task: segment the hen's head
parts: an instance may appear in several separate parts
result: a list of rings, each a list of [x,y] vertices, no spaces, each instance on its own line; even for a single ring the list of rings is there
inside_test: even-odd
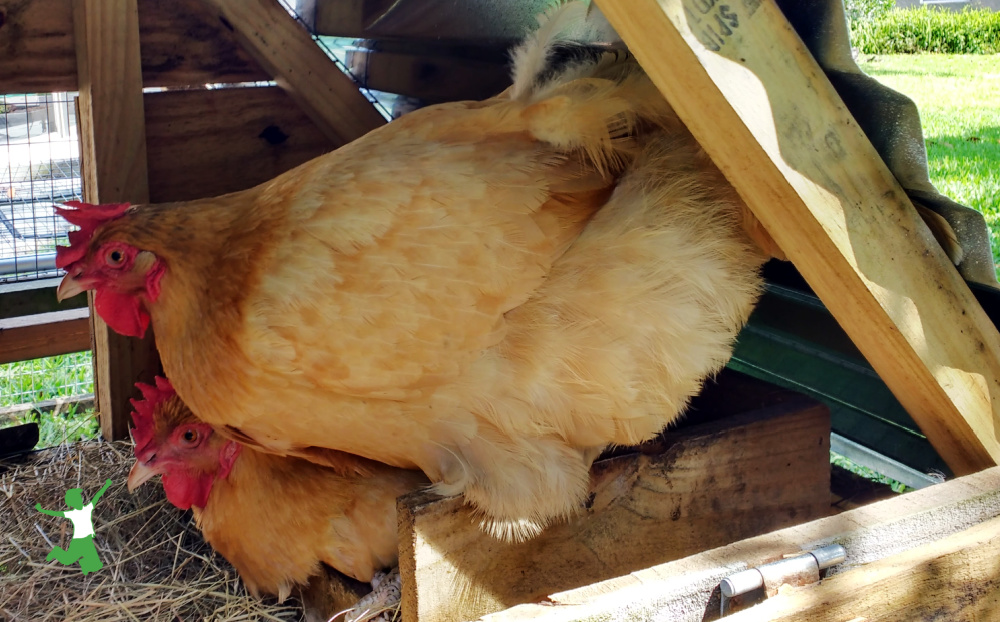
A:
[[[164,262],[151,252],[140,249],[121,239],[111,224],[129,211],[129,204],[94,205],[71,201],[56,209],[57,214],[80,229],[69,233],[70,246],[57,248],[56,265],[67,272],[57,291],[57,297],[61,300],[91,289],[95,290],[94,308],[113,330],[126,336],[143,337],[151,319],[144,303],[157,301],[160,291],[160,281],[165,269]]]
[[[130,492],[157,474],[162,474],[162,481],[168,500],[182,510],[193,506],[205,508],[215,480],[227,477],[241,450],[241,445],[222,437],[208,424],[198,420],[189,408],[182,402],[166,379],[157,376],[155,386],[136,383],[143,396],[142,400],[131,400],[134,407],[132,435],[135,445],[136,462],[130,472],[127,483]]]

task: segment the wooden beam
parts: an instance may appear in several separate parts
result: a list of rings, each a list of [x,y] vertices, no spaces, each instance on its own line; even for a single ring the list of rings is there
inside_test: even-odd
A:
[[[726,617],[726,622],[803,622],[888,621],[907,622],[921,620],[996,620],[1000,615],[1000,518],[996,518],[952,536],[885,559],[812,585],[788,589],[754,607]]]
[[[832,543],[841,544],[847,551],[847,562],[831,569],[827,577],[846,576],[866,565],[889,559],[938,542],[982,524],[991,525],[993,534],[998,533],[995,521],[1000,515],[1000,466],[988,470],[846,512],[752,538],[574,590],[550,595],[543,604],[525,604],[481,618],[482,622],[593,622],[608,620],[635,622],[657,619],[675,622],[699,622],[717,619],[720,608],[719,582],[726,576]],[[868,621],[925,619],[903,613],[893,618],[891,602],[897,600],[917,606],[926,595],[929,602],[938,595],[922,593],[923,584],[918,581],[891,596],[881,592],[881,601],[870,609]],[[861,581],[853,595],[868,598]],[[973,619],[969,617],[944,615],[941,619]],[[835,619],[839,622],[853,620],[849,614]],[[884,610],[891,613],[885,618],[873,615]],[[806,616],[802,622],[820,619]],[[946,554],[947,547],[937,550]],[[994,569],[993,578],[1000,576]]]
[[[207,4],[214,8],[223,24],[234,31],[245,48],[257,61],[296,102],[330,140],[338,146],[347,143],[384,124],[385,120],[361,93],[356,86],[318,46],[307,31],[275,0],[206,0]]]
[[[170,91],[146,94],[144,98],[150,194],[150,200],[155,203],[186,200],[219,195],[252,187],[333,149],[334,145],[280,88],[274,87]]]
[[[631,453],[594,463],[590,501],[578,517],[547,528],[542,534],[524,543],[505,544],[482,532],[477,516],[458,498],[441,499],[430,493],[418,492],[400,498],[397,511],[400,525],[400,571],[403,578],[403,620],[459,622],[525,602],[533,602],[550,594],[625,574],[796,522],[824,516],[829,512],[829,412],[824,405],[789,391],[772,396],[771,406],[667,433],[667,443],[644,444],[641,454]]]
[[[91,346],[91,332],[88,307],[80,308],[0,320],[0,364],[22,361],[88,350]]]
[[[146,165],[146,152],[137,7],[136,0],[73,0],[79,79],[79,121],[84,200],[91,203],[131,202],[145,204],[149,199]],[[96,313],[92,312],[95,358],[95,391],[103,435],[108,440],[127,439],[130,405],[128,400],[135,395],[134,383],[140,380],[148,382],[161,370],[151,329],[143,340],[125,337],[111,331]]]
[[[234,34],[220,23],[216,15],[199,0],[139,0],[140,55],[145,86],[178,86],[259,81],[271,79],[236,41]],[[62,92],[77,90],[76,46],[72,14],[72,0],[0,0],[0,49],[3,53],[0,69],[0,94]]]
[[[58,278],[7,283],[0,285],[0,319],[26,316],[49,312],[83,307],[87,306],[87,296],[83,294],[64,300],[60,303],[56,298],[55,291],[61,279]]]
[[[761,0],[723,4],[708,0],[597,0],[601,8],[677,112],[956,474],[971,473],[1000,461],[998,431],[1000,408],[1000,336],[820,69],[773,1]]]

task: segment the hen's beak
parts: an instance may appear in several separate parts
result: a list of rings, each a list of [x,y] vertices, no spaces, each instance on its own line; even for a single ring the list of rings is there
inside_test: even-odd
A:
[[[94,288],[95,280],[77,275],[67,274],[63,279],[56,291],[57,299],[59,302]]]
[[[127,481],[127,488],[130,493],[133,493],[135,489],[159,473],[157,469],[137,460],[130,471]]]

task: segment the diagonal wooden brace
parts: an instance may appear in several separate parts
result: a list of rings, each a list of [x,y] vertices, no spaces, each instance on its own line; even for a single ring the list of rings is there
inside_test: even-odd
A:
[[[598,0],[601,9],[676,111],[956,474],[966,474],[996,464],[1000,454],[997,418],[1000,399],[1000,336],[812,57],[773,0]]]

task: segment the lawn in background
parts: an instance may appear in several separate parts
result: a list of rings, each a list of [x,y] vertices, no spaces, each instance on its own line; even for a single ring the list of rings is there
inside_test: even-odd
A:
[[[965,55],[919,54],[915,55],[862,55],[859,62],[863,70],[883,83],[913,99],[919,109],[928,155],[930,179],[941,193],[984,214],[991,230],[992,246],[995,260],[1000,264],[1000,55]]]

